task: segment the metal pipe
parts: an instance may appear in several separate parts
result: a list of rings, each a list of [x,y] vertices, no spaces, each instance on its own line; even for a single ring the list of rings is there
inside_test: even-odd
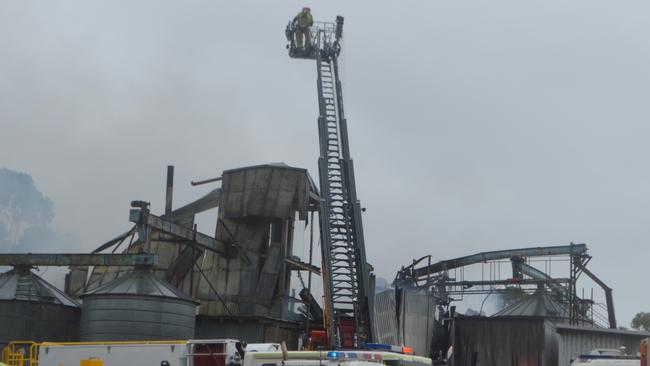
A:
[[[172,209],[173,188],[174,172],[174,165],[168,165],[167,168],[166,192],[165,207],[165,213],[166,215],[171,213]]]
[[[212,178],[204,180],[198,181],[191,181],[191,185],[194,186],[201,185],[218,181],[221,181],[222,179],[221,175],[220,177]]]
[[[34,254],[29,253],[25,254],[0,254],[0,265],[17,266],[124,266],[147,265],[153,265],[157,264],[158,256],[151,254],[54,254]]]

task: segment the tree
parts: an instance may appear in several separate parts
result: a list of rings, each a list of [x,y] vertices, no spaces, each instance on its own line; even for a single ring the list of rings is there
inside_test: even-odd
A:
[[[0,245],[11,245],[16,246],[21,242],[22,238],[26,231],[32,228],[42,228],[47,226],[52,220],[54,216],[53,202],[45,196],[37,189],[31,176],[25,173],[21,173],[0,167]]]
[[[631,327],[638,330],[650,331],[650,312],[640,312],[636,314],[631,323]]]

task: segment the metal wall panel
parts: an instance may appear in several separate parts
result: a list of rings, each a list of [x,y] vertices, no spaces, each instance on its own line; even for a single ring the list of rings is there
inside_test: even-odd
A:
[[[179,299],[165,298],[150,296],[124,295],[105,295],[93,296],[89,295],[84,298],[81,321],[81,341],[106,341],[190,339],[194,337],[196,303]]]
[[[470,318],[455,318],[452,332],[454,353],[452,365],[457,366],[557,366],[557,349],[554,338],[554,328],[550,323],[541,318],[496,318],[472,317]]]
[[[170,284],[155,277],[154,274],[144,269],[137,269],[131,273],[83,295],[80,337],[82,341],[158,340],[181,339],[190,339],[194,337],[195,317],[197,304],[194,299],[184,294]]]
[[[270,165],[265,165],[224,171],[222,184],[223,190],[221,209],[224,213],[226,218],[233,219],[255,216],[272,218],[286,219],[293,216],[296,211],[306,212],[309,198],[310,191],[315,191],[315,187],[310,186],[311,180],[306,170],[302,169],[289,167],[283,164],[279,165]]]
[[[433,331],[433,323],[435,319],[434,306],[434,300],[429,292],[425,291],[403,290],[400,323],[403,344],[412,347],[415,354],[425,356],[429,355]]]
[[[27,269],[14,269],[0,275],[0,344],[6,343],[17,340],[54,341],[73,341],[78,340],[80,311],[79,304],[52,285]]]
[[[618,349],[625,346],[628,353],[634,355],[638,352],[640,343],[646,337],[650,336],[650,333],[642,332],[636,332],[598,328],[586,327],[558,326],[556,331],[559,345],[558,362],[558,366],[568,366],[571,359],[575,359],[578,355],[588,353],[597,348]]]
[[[395,291],[390,289],[375,295],[374,306],[374,322],[373,327],[375,339],[377,343],[396,345],[398,344],[400,339],[397,322],[397,315],[395,299]]]
[[[80,309],[75,307],[32,301],[0,301],[0,345],[13,341],[22,340],[66,342],[79,341],[79,327]]]
[[[413,289],[389,289],[374,296],[374,330],[375,342],[393,345],[406,345],[412,347],[416,355],[429,356],[431,344],[433,336],[434,322],[436,317],[434,304],[434,300],[429,292]]]

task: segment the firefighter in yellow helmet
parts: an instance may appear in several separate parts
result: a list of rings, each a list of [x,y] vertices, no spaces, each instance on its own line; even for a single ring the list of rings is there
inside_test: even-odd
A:
[[[307,48],[311,47],[311,37],[310,28],[313,24],[313,18],[310,11],[310,7],[304,7],[301,12],[296,15],[293,20],[294,27],[295,31],[296,45],[299,48],[303,48],[303,39],[306,47]]]

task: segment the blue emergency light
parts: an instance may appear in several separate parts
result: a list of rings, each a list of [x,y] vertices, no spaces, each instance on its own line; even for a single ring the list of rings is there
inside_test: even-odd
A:
[[[327,358],[332,359],[338,359],[340,355],[340,353],[335,351],[329,351],[327,354]]]
[[[399,346],[383,344],[375,343],[367,343],[366,348],[370,349],[386,351],[391,352],[401,353],[408,354],[412,354],[413,352],[412,348],[407,346]]]

